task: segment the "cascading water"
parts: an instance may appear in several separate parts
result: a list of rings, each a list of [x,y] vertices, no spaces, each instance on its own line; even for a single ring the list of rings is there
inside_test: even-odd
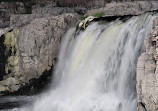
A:
[[[125,22],[119,20],[109,23],[102,25],[96,22],[91,24],[82,32],[77,35],[75,33],[75,28],[71,28],[66,34],[62,43],[59,59],[56,69],[55,69],[53,81],[51,89],[47,92],[30,107],[25,108],[15,109],[13,110],[24,111],[136,111],[136,64],[138,57],[144,50],[143,42],[145,38],[150,31],[152,24],[153,16],[146,14],[138,17],[133,17]]]

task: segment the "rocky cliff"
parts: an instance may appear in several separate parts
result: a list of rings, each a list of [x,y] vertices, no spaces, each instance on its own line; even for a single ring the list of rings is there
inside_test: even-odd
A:
[[[144,53],[142,53],[138,60],[137,67],[137,97],[138,107],[137,111],[157,111],[158,109],[158,17],[156,17],[153,22],[153,28],[150,34],[146,38],[144,42],[145,46],[146,49]]]
[[[62,15],[37,18],[31,19],[26,19],[29,20],[25,23],[26,24],[21,26],[21,23],[20,25],[15,27],[11,27],[11,29],[0,37],[2,39],[1,44],[3,44],[1,50],[0,48],[0,52],[3,52],[3,56],[2,54],[0,58],[1,62],[2,60],[1,64],[4,68],[1,68],[1,77],[0,86],[0,91],[16,91],[22,86],[28,83],[29,83],[30,80],[34,78],[38,78],[46,71],[53,70],[51,69],[55,62],[57,57],[60,45],[61,39],[64,34],[68,28],[76,23],[79,17],[77,14],[68,13]],[[33,16],[28,16],[31,17]]]
[[[60,2],[51,2],[49,1],[47,5],[42,2],[35,4],[31,4],[31,10],[28,11],[28,2],[14,2],[16,3],[8,2],[0,2],[0,10],[1,14],[0,19],[1,26],[0,33],[0,92],[13,92],[18,90],[22,87],[27,85],[31,83],[32,79],[37,79],[44,75],[48,75],[45,73],[52,73],[52,69],[56,61],[62,37],[67,30],[71,26],[76,26],[77,21],[79,21],[80,17],[83,16],[95,15],[98,14],[103,13],[102,17],[106,17],[113,16],[117,17],[127,15],[135,16],[147,12],[154,11],[158,10],[158,1],[145,1],[116,3],[116,2],[111,3],[107,4],[104,0],[99,0],[80,5],[70,6],[66,4],[67,7],[63,7]],[[139,59],[137,71],[137,75],[138,101],[138,105],[145,109],[157,108],[156,104],[157,100],[156,91],[156,76],[156,45],[157,43],[156,38],[153,38],[152,35],[156,36],[154,31],[157,30],[157,19],[155,19],[154,24],[153,31],[150,35],[146,40],[146,51]],[[42,81],[46,81],[45,78],[41,78]],[[40,85],[44,83],[40,81]],[[147,94],[146,90],[149,91]],[[148,89],[143,89],[146,87]]]
[[[24,2],[19,1],[11,2],[4,2],[6,1],[2,2],[0,0],[0,28],[8,27],[10,23],[10,16],[13,14],[24,14],[31,13],[31,6],[26,2],[27,0],[25,2],[23,1]]]
[[[132,2],[120,2],[116,3],[116,2],[105,4],[105,6],[104,7],[90,10],[87,11],[86,15],[90,16],[91,15],[96,15],[94,14],[98,13],[102,12],[104,15],[105,16],[118,16],[133,15],[138,15],[142,14],[146,12],[156,11],[158,8],[158,1],[136,1]]]

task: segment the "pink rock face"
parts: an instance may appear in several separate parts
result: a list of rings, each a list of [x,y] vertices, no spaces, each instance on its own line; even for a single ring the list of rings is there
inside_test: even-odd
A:
[[[147,38],[146,36],[145,42],[146,52],[143,53],[139,58],[137,64],[137,103],[138,101],[137,107],[137,111],[157,111],[158,109],[158,41],[158,17],[156,17],[153,21],[153,28],[151,32]]]

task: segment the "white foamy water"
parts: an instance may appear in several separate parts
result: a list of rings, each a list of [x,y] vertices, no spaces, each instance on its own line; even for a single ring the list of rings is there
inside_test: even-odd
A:
[[[153,17],[147,14],[139,17],[134,17],[128,20],[124,23],[118,20],[113,22],[102,25],[100,25],[96,22],[91,24],[87,27],[85,31],[81,32],[76,36],[74,37],[75,33],[75,29],[71,28],[65,35],[62,44],[60,52],[59,59],[57,66],[54,72],[54,76],[52,86],[49,91],[44,94],[31,106],[26,108],[14,109],[20,111],[136,111],[136,64],[138,57],[144,50],[143,42],[145,38],[150,30],[152,25],[152,21]]]

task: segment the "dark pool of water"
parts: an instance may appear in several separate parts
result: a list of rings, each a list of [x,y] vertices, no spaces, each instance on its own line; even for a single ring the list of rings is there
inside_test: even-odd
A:
[[[8,97],[0,97],[0,111],[9,111],[10,109],[17,108],[28,105],[32,104],[33,100],[37,97],[33,96],[10,96]]]

